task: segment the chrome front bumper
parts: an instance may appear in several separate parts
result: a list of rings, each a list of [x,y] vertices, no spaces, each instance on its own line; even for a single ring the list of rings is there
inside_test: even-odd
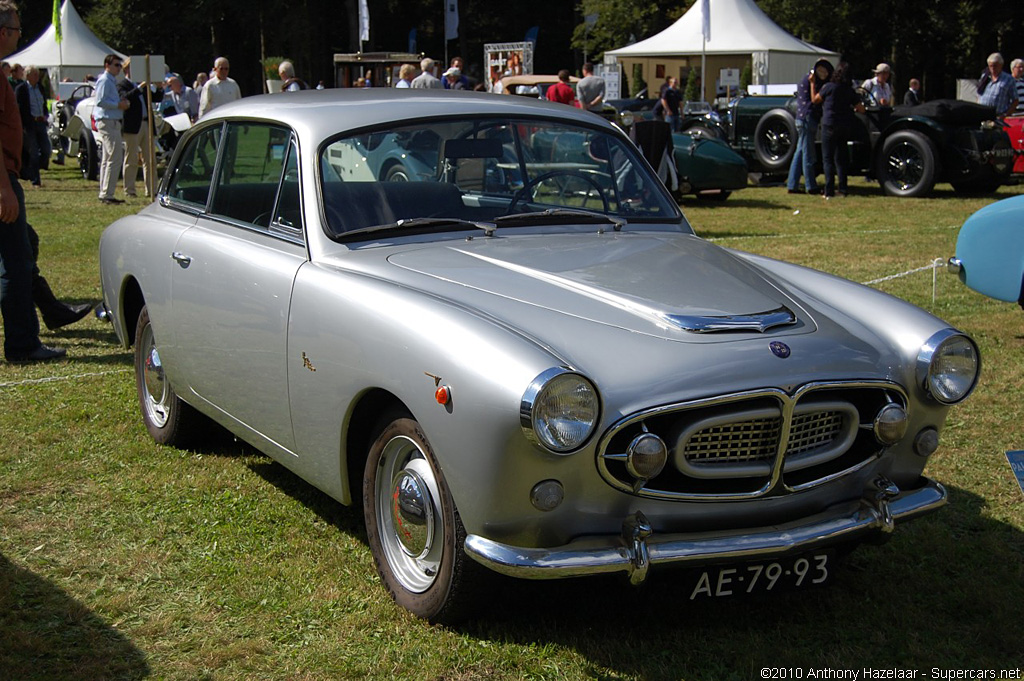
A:
[[[904,521],[940,508],[947,502],[947,492],[941,483],[922,477],[923,486],[903,492],[885,478],[878,478],[861,500],[832,507],[821,513],[787,524],[723,533],[702,533],[655,536],[644,514],[638,511],[625,518],[620,537],[583,537],[563,546],[547,548],[525,548],[506,545],[473,534],[465,539],[465,551],[470,557],[501,574],[526,579],[556,579],[626,571],[634,585],[645,581],[650,565],[668,565],[691,567],[711,563],[752,560],[764,557],[778,557],[892,532],[897,521]]]

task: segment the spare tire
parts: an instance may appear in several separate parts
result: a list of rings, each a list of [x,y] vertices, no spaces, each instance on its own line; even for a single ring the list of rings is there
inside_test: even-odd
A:
[[[768,111],[759,120],[755,130],[754,143],[756,160],[765,171],[773,173],[787,171],[796,149],[797,139],[797,133],[794,116],[788,111],[780,108]]]

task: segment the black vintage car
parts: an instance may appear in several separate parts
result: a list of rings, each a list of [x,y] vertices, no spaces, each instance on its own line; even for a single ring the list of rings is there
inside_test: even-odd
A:
[[[860,174],[877,179],[886,193],[893,196],[914,197],[929,194],[936,182],[950,182],[956,191],[964,193],[986,193],[994,191],[1009,179],[1014,157],[1010,139],[991,107],[953,100],[938,100],[913,107],[879,107],[866,91],[860,90],[867,111],[856,115],[858,124],[850,143],[850,174]],[[745,96],[731,102],[723,127],[733,148],[746,157],[752,171],[774,174],[787,173],[797,140],[795,121],[796,99],[790,96]]]

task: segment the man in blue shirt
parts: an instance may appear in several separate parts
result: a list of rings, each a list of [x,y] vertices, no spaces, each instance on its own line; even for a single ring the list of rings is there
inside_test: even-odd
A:
[[[99,201],[106,204],[118,204],[124,201],[113,197],[123,159],[123,113],[129,106],[129,102],[121,98],[117,87],[116,76],[120,74],[122,67],[122,59],[114,54],[108,54],[104,60],[104,73],[98,78],[95,92],[96,102],[93,112],[98,136],[102,146],[102,160],[99,171],[100,177]]]
[[[1017,106],[1017,97],[1014,79],[1008,74],[1003,71],[1004,59],[1000,53],[992,53],[988,58],[986,72],[982,74],[978,84],[979,104],[995,107],[997,116],[1003,116],[1012,112]]]

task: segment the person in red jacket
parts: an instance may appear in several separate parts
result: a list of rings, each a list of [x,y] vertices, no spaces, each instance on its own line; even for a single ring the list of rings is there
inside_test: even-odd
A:
[[[569,83],[570,81],[570,72],[566,69],[561,69],[558,74],[559,82],[548,88],[546,95],[548,100],[574,106],[576,101],[576,97],[575,92]]]

